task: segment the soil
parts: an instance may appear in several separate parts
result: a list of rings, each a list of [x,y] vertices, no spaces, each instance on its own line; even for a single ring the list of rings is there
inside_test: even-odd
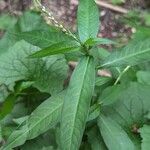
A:
[[[100,38],[101,37],[110,38],[126,37],[125,38],[130,36],[132,33],[132,29],[126,25],[120,22],[120,18],[123,14],[118,13],[105,8],[100,8],[101,23],[100,27],[101,29],[99,33]],[[52,12],[58,21],[74,31],[76,30],[76,19],[77,5],[73,4],[72,1],[74,0],[42,0],[42,4]],[[0,3],[0,13],[8,12],[14,15],[18,15],[23,11],[31,6],[31,0],[1,0]],[[129,10],[140,8],[141,9],[145,9],[150,6],[150,0],[148,3],[148,0],[126,0],[126,2],[120,6]],[[110,1],[112,0],[108,0],[106,1]]]

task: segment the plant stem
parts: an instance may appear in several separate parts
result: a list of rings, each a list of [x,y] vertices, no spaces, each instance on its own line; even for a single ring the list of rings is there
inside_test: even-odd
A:
[[[118,85],[117,84],[120,80],[123,75],[128,71],[131,66],[127,66],[120,74],[114,84],[114,85]]]

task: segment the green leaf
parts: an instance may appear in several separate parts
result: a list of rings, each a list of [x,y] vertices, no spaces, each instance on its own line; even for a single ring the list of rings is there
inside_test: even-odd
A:
[[[34,138],[47,131],[55,125],[59,121],[61,114],[62,107],[63,101],[63,97],[64,93],[63,93],[55,96],[53,96],[45,101],[34,111],[32,113],[27,120],[25,124],[19,130],[15,130],[10,136],[8,140],[2,150],[12,149],[13,148],[21,145],[25,143],[26,140],[29,140]]]
[[[110,118],[103,115],[101,115],[98,120],[98,125],[101,133],[106,145],[109,149],[116,150],[127,150],[125,149],[131,150],[135,150],[134,144],[132,142],[125,131],[121,128],[122,127]]]
[[[91,106],[89,113],[88,120],[86,121],[91,121],[95,119],[99,116],[100,112],[100,105],[98,104],[93,104],[95,105]]]
[[[89,46],[98,45],[107,45],[114,44],[116,43],[108,39],[102,38],[91,38],[87,40],[84,44]]]
[[[60,42],[52,45],[33,54],[29,57],[36,58],[38,58],[47,56],[52,55],[61,54],[71,51],[75,51],[80,49],[80,47],[79,43],[75,42],[70,42],[72,41],[67,42],[68,41],[64,42]]]
[[[2,128],[0,124],[0,147],[1,145],[2,140],[3,141]]]
[[[80,150],[91,150],[90,144],[87,142],[82,142],[80,148]]]
[[[0,19],[0,29],[2,30],[6,30],[11,26],[13,26],[16,22],[16,18],[13,16],[8,15],[10,14],[1,14]]]
[[[100,65],[102,60],[107,57],[110,53],[106,50],[102,48],[94,47],[90,50],[90,56],[91,54],[94,58],[97,66]]]
[[[13,118],[13,122],[18,125],[20,125],[24,123],[29,117],[30,116],[25,116],[20,118],[14,119]]]
[[[89,110],[90,108],[90,104],[93,92],[94,92],[95,76],[95,65],[93,59],[94,58],[87,57],[83,57],[74,71],[66,94],[62,112],[61,127],[61,134],[60,138],[61,142],[61,150],[78,150],[78,149],[80,145],[85,127],[86,122],[88,115]]]
[[[150,85],[150,71],[138,71],[137,74],[137,79],[139,83]]]
[[[6,99],[1,105],[2,105],[0,108],[0,119],[1,119],[11,112],[14,106],[15,102],[17,98],[12,94],[10,94]]]
[[[87,134],[88,136],[88,140],[91,145],[92,150],[107,150],[107,148],[100,134],[98,129],[96,128],[98,127],[93,127],[90,131],[89,130]]]
[[[50,137],[50,135],[51,135],[54,133],[50,133],[50,134],[49,136],[48,134],[48,133],[46,133],[32,140],[27,141],[24,145],[19,148],[22,150],[54,150],[52,143],[53,139],[50,138],[54,138],[55,137]],[[50,132],[52,131],[50,130],[49,132]]]
[[[115,97],[116,97],[115,99],[118,99],[119,97],[119,100],[112,104],[108,106],[102,107],[102,113],[108,116],[121,125],[121,126],[126,128],[131,134],[131,129],[135,124],[137,127],[140,126],[145,122],[145,118],[144,116],[149,112],[150,104],[149,98],[150,96],[150,91],[149,93],[150,86],[134,82],[130,82],[122,92],[118,94],[118,98],[117,98],[117,94]]]
[[[0,83],[4,83],[8,85],[17,81],[21,80],[30,81],[34,82],[33,86],[39,89],[40,91],[45,92],[52,93],[56,93],[62,90],[65,78],[66,80],[68,67],[64,58],[64,56],[54,56],[48,57],[45,59],[32,59],[26,58],[30,55],[40,49],[23,41],[19,41],[21,42],[16,43],[13,47],[9,49],[9,51],[0,56]]]
[[[142,139],[141,150],[148,150],[150,146],[150,126],[148,125],[144,125],[143,127],[139,129],[139,131],[141,135]]]
[[[99,28],[99,15],[98,6],[97,8],[96,4],[94,0],[81,0],[79,1],[78,14],[78,32],[80,39],[83,43],[88,39],[91,38],[95,38],[97,35]]]
[[[69,41],[73,40],[73,39],[60,31],[58,31],[55,29],[51,27],[49,30],[41,29],[43,30],[36,30],[25,32],[17,32],[13,33],[13,31],[11,34],[18,37],[18,38],[23,39],[28,42],[32,44],[41,48],[45,48],[49,47],[49,46],[60,42]]]
[[[26,32],[34,30],[40,30],[44,29],[47,30],[49,29],[49,25],[46,24],[45,21],[41,15],[41,14],[35,11],[26,11],[19,19],[16,25],[17,26],[19,26],[21,32]]]
[[[114,85],[116,86],[112,86],[108,87],[105,89],[104,90],[100,96],[99,98],[99,102],[101,105],[101,102],[103,106],[110,105],[116,102],[116,101],[121,99],[122,97],[122,93],[124,92],[125,88],[123,86],[119,85]]]
[[[104,60],[101,65],[101,67],[115,67],[124,65],[128,65],[131,66],[146,62],[150,60],[150,39],[148,38],[145,39],[136,41],[136,40],[130,43],[125,47],[120,50],[117,50],[113,52],[107,57]]]
[[[22,39],[18,36],[11,33],[13,33],[17,34],[17,33],[30,31],[35,30],[43,30],[43,29],[47,31],[48,29],[49,31],[49,26],[48,26],[40,15],[39,13],[31,11],[29,11],[25,12],[22,16],[20,16],[16,24],[15,25],[11,25],[11,28],[6,33],[3,37],[1,41],[0,39],[0,53],[5,52],[7,52],[5,51],[9,49],[8,48],[12,47],[15,43],[21,40]]]
[[[5,100],[8,96],[10,93],[8,90],[7,86],[3,84],[1,85],[0,86],[0,104],[5,101]]]
[[[97,77],[96,80],[96,84],[95,82],[96,86],[101,86],[111,81],[113,79],[110,77],[104,77],[100,76],[102,77]]]
[[[31,87],[34,83],[35,82],[29,81],[20,81],[19,83],[18,81],[18,85],[17,83],[14,88],[15,92],[15,94],[20,94],[21,91],[22,93],[22,91],[27,89]]]

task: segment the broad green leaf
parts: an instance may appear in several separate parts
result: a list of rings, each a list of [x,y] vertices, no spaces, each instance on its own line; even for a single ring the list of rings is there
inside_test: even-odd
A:
[[[86,122],[88,115],[89,110],[90,108],[90,104],[93,92],[94,92],[95,76],[95,66],[93,58],[89,57],[83,57],[75,69],[71,78],[69,86],[67,90],[63,107],[62,111],[61,128],[61,133],[60,137],[61,143],[61,150],[78,150],[78,149],[80,145],[85,127]]]
[[[74,42],[68,41],[70,42],[60,42],[52,45],[33,54],[29,57],[36,58],[38,58],[47,56],[52,55],[61,54],[71,51],[75,51],[80,49],[80,47],[79,43],[75,42]]]
[[[114,44],[116,43],[108,39],[102,38],[91,38],[89,39],[83,44],[91,46],[96,45],[107,45]]]
[[[1,14],[0,19],[0,29],[2,30],[6,30],[11,26],[13,26],[16,22],[16,18],[15,17],[8,14]]]
[[[24,144],[24,143],[27,139],[27,135],[28,129],[27,131],[28,127],[26,126],[24,126],[20,129],[22,130],[18,130],[14,131],[13,132],[10,136],[8,140],[5,144],[1,149],[2,150],[13,150],[11,149],[20,145]]]
[[[137,79],[136,75],[137,71],[136,67],[132,67],[126,66],[128,67],[123,67],[120,71],[122,72],[118,72],[120,73],[116,76],[119,77],[120,76],[121,77],[119,82],[122,84],[127,85],[128,85],[128,83],[132,82],[137,81]]]
[[[0,56],[0,83],[4,83],[8,85],[17,81],[21,80],[30,81],[34,82],[33,86],[37,88],[41,91],[43,92],[54,93],[61,91],[63,88],[64,79],[66,79],[68,67],[65,60],[63,56],[54,56],[48,57],[45,59],[36,59],[26,58],[30,55],[40,49],[23,41],[19,41],[21,42],[16,43],[13,47],[9,49],[9,51],[5,53]]]
[[[91,145],[92,150],[108,150],[102,138],[98,129],[96,128],[98,127],[94,127],[89,131],[87,132],[88,138],[88,140]]]
[[[134,125],[139,126],[145,122],[145,118],[144,116],[149,112],[150,104],[149,98],[150,96],[150,91],[149,93],[150,86],[134,82],[131,82],[125,89],[124,87],[124,91],[121,92],[121,94],[119,93],[117,98],[117,95],[115,96],[116,98],[114,99],[118,99],[119,97],[119,100],[112,104],[108,106],[102,107],[101,111],[102,109],[103,114],[107,115],[115,121],[119,123],[122,127],[124,127],[130,131],[131,133],[131,129]]]
[[[101,107],[101,113],[111,118],[120,125],[121,125],[122,128],[126,130],[126,131],[130,137],[130,138],[134,144],[137,150],[140,150],[140,140],[138,132],[135,130],[137,129],[142,125],[147,122],[147,119],[146,114],[147,116],[149,111],[150,105],[150,100],[149,102],[150,92],[149,93],[150,86],[148,85],[146,85],[134,82],[130,82],[130,84],[127,84],[126,89],[125,87],[124,92],[121,92],[121,96],[119,93],[119,100],[112,104],[108,106]]]
[[[139,83],[150,85],[150,71],[138,71],[137,74],[137,79]]]
[[[78,26],[78,32],[80,39],[83,43],[88,39],[91,38],[95,38],[97,35],[99,28],[99,15],[98,6],[97,8],[96,4],[94,0],[81,0],[79,1],[78,14],[78,20],[77,18]]]
[[[116,102],[116,101],[121,99],[122,97],[122,93],[123,93],[125,89],[126,88],[120,85],[114,85],[116,86],[111,86],[106,88],[102,93],[99,98],[99,103],[103,105],[103,106],[110,105]]]
[[[139,129],[139,131],[141,135],[142,139],[141,150],[148,150],[150,147],[150,126],[148,125],[144,125],[143,127]]]
[[[90,56],[91,54],[94,58],[97,66],[100,65],[102,60],[107,57],[110,53],[106,50],[102,48],[94,47],[90,50]]]
[[[110,118],[103,115],[100,115],[99,119],[98,120],[98,125],[102,136],[106,145],[109,149],[116,150],[135,150],[134,144],[132,142],[125,131],[121,128],[122,127]]]
[[[5,33],[0,41],[0,55],[5,52],[11,47],[19,40],[18,37],[15,37],[8,33],[10,32],[8,31],[17,32],[20,30],[18,26],[15,26],[11,28]]]
[[[150,39],[148,38],[146,38],[142,40],[135,40],[130,43],[125,47],[119,50],[117,50],[113,52],[107,57],[104,60],[101,65],[101,67],[115,67],[124,65],[128,65],[131,66],[146,62],[148,62],[150,59]]]
[[[0,53],[5,52],[7,52],[5,51],[9,49],[8,48],[12,47],[16,42],[21,40],[21,38],[20,37],[13,34],[11,33],[15,33],[16,34],[21,32],[25,32],[29,31],[27,32],[34,30],[43,30],[43,29],[47,31],[48,29],[49,31],[49,27],[48,26],[40,15],[41,14],[32,11],[28,11],[26,12],[21,16],[19,18],[16,24],[15,25],[11,25],[11,27],[6,33],[0,41]]]
[[[62,107],[63,101],[63,97],[64,93],[53,96],[45,101],[34,111],[32,113],[26,121],[25,125],[24,125],[17,130],[16,130],[11,134],[2,150],[6,150],[11,149],[15,147],[19,146],[25,143],[26,140],[29,140],[34,138],[47,131],[55,125],[59,121],[61,114]]]
[[[113,79],[110,77],[104,77],[100,76],[102,77],[97,77],[96,80],[96,84],[95,82],[96,86],[101,86],[111,81]]]
[[[150,120],[150,109],[148,112],[144,117],[149,120]]]
[[[8,96],[10,93],[8,90],[7,86],[2,84],[1,86],[0,84],[0,104],[5,101],[5,100]]]
[[[110,53],[108,50],[102,48],[98,48],[97,51],[99,52],[97,52],[99,56],[99,59],[103,59],[111,54]]]
[[[49,28],[49,27],[45,22],[43,18],[40,13],[38,13],[34,11],[26,11],[19,19],[17,23],[17,24],[20,28],[20,31],[25,32],[35,30],[41,30],[43,29],[48,30]]]
[[[55,29],[52,28],[52,27],[48,30],[43,29],[41,30],[36,30],[25,32],[17,32],[13,33],[12,31],[12,35],[14,35],[20,38],[21,39],[23,39],[28,42],[32,44],[41,48],[46,48],[50,46],[51,45],[61,42],[67,41],[71,41],[72,39],[72,38],[66,35],[60,31],[58,31]]]
[[[64,54],[66,59],[68,62],[71,61],[76,61],[76,62],[82,57],[85,55],[82,51],[71,51],[69,52],[68,52]]]

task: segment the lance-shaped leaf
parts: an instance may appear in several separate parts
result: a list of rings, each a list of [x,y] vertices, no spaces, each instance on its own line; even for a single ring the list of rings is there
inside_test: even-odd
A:
[[[88,115],[91,100],[94,89],[95,79],[95,65],[93,59],[93,58],[88,57],[83,57],[74,71],[66,94],[62,112],[61,127],[61,134],[60,138],[61,142],[61,150],[78,150],[78,149],[80,145],[85,127],[86,122]]]
[[[85,45],[93,46],[94,45],[107,45],[114,44],[116,43],[110,40],[111,39],[99,38],[92,38],[88,39],[85,43]]]
[[[67,41],[63,42],[60,42],[52,45],[33,54],[29,57],[36,58],[38,58],[47,56],[51,55],[62,54],[70,51],[79,50],[80,46],[79,43],[78,43],[74,41],[71,42],[70,40],[69,42]]]
[[[95,82],[96,86],[101,86],[113,80],[112,79],[111,77],[106,77],[100,76],[102,77],[97,77],[96,80],[96,84]]]
[[[63,33],[52,28],[48,29],[50,30],[36,30],[25,32],[19,32],[11,33],[11,34],[20,38],[21,39],[23,39],[28,42],[32,44],[41,48],[45,48],[51,45],[55,44],[59,42],[67,41],[71,41],[72,40],[71,37],[70,37]]]
[[[8,139],[8,140],[2,150],[8,150],[21,145],[25,143],[26,140],[29,140],[34,138],[45,132],[51,128],[59,121],[61,114],[62,107],[63,101],[63,97],[64,93],[62,93],[48,99],[45,101],[34,111],[32,113],[26,121],[25,124],[20,129],[13,132]]]
[[[141,150],[148,150],[150,147],[150,126],[149,125],[145,125],[141,128],[140,128],[139,132],[140,132],[142,139]]]
[[[78,30],[79,36],[81,41],[84,42],[88,39],[91,38],[95,38],[97,35],[99,28],[99,15],[98,6],[97,8],[96,4],[94,0],[80,0],[78,10]]]
[[[146,62],[150,60],[150,38],[147,38],[140,41],[138,40],[133,41],[127,46],[120,50],[115,51],[111,53],[108,57],[106,57],[102,63],[103,64],[99,67],[113,67],[125,65],[131,65],[129,66],[137,65],[137,64]]]
[[[88,131],[87,136],[88,134],[88,140],[91,145],[92,150],[108,150],[106,146],[100,133],[97,127],[93,127],[92,129]]]
[[[101,115],[98,120],[98,125],[103,138],[105,143],[108,148],[108,149],[117,150],[135,150],[134,144],[132,142],[125,131],[121,128],[122,127],[110,118],[103,115]]]

